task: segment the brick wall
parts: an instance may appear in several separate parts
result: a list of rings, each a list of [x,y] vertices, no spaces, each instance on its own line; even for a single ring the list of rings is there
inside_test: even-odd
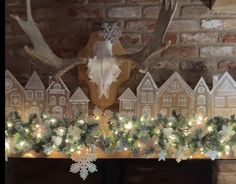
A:
[[[165,40],[171,40],[173,44],[161,57],[155,59],[155,61],[149,69],[159,87],[174,71],[178,71],[193,88],[196,83],[202,75],[211,87],[213,74],[220,74],[227,70],[236,78],[236,13],[216,13],[212,12],[208,9],[209,5],[209,0],[179,0],[179,4],[178,9],[170,26]],[[154,28],[155,19],[158,15],[160,8],[160,0],[39,0],[32,0],[33,15],[48,43],[55,53],[62,57],[72,57],[76,56],[77,51],[81,49],[86,43],[90,32],[94,31],[99,29],[102,22],[111,21],[116,21],[120,23],[123,33],[121,40],[122,43],[128,51],[134,51],[140,49],[147,43]],[[25,0],[6,0],[6,16],[5,20],[6,24],[6,68],[10,69],[23,84],[27,81],[33,70],[37,71],[44,81],[47,81],[46,75],[53,74],[54,70],[46,65],[40,64],[25,54],[23,47],[26,44],[31,44],[29,40],[13,19],[10,19],[8,13],[15,13],[25,18]],[[138,73],[136,67],[132,73],[131,79],[121,88],[122,92],[128,85],[134,90],[142,78],[143,74]],[[70,89],[75,90],[74,80],[78,82],[72,70],[65,79]]]

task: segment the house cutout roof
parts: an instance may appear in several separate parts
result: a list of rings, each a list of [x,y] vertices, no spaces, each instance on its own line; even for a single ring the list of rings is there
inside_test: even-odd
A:
[[[207,84],[206,83],[203,77],[201,77],[194,89],[195,92],[200,86],[201,85],[202,85],[206,88],[208,93],[210,92],[210,91]]]
[[[191,96],[193,95],[193,91],[192,89],[184,80],[177,72],[174,72],[166,82],[161,86],[157,92],[157,95],[161,96],[159,95],[161,95],[169,88],[173,81],[177,79],[181,86],[187,93],[188,94]]]
[[[24,93],[25,91],[25,89],[24,88],[14,76],[9,70],[5,70],[5,79],[10,78]]]
[[[31,89],[35,90],[40,89],[45,90],[45,86],[43,84],[36,71],[34,71],[30,78],[25,86],[25,89]]]
[[[211,93],[212,93],[216,92],[214,91],[218,89],[218,91],[232,91],[236,96],[236,83],[235,81],[230,74],[226,71],[216,84],[211,91]]]
[[[149,83],[151,83],[153,89],[154,87],[154,90],[157,90],[158,88],[150,73],[148,71],[140,83],[137,88],[137,93],[141,88],[141,87],[147,83],[151,84]]]
[[[88,98],[80,87],[78,87],[76,91],[74,93],[70,98],[69,101],[72,102],[72,101],[74,102],[77,101],[75,102],[85,101],[89,102],[89,99]]]
[[[66,91],[70,93],[69,89],[67,87],[60,77],[56,78],[59,80],[51,82],[47,89],[46,90],[47,93],[52,87],[55,83],[61,83],[64,87]]]
[[[137,98],[130,88],[127,88],[118,99],[119,100],[137,100]]]

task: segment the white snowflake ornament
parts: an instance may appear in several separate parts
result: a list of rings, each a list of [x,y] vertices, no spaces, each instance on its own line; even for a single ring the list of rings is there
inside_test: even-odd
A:
[[[162,150],[161,151],[159,157],[159,161],[163,160],[164,161],[165,161],[166,155],[166,151]]]
[[[185,155],[184,150],[181,146],[177,151],[174,156],[175,156],[176,160],[178,163],[182,161],[180,160],[187,160],[187,156]]]
[[[215,150],[211,150],[206,153],[208,157],[212,158],[211,159],[211,160],[215,160],[217,157],[218,152]]]
[[[96,161],[97,157],[96,159],[96,153],[89,153],[91,154],[82,155],[77,159],[73,161],[76,161],[76,163],[72,164],[70,168],[70,172],[75,173],[81,172],[80,173],[80,177],[84,180],[86,179],[89,173],[93,173],[97,171],[96,165],[93,163],[90,162]]]
[[[122,34],[120,29],[117,23],[103,23],[102,28],[102,30],[98,33],[101,38],[107,41],[108,40],[110,40],[113,45],[115,45],[117,43],[118,39]]]

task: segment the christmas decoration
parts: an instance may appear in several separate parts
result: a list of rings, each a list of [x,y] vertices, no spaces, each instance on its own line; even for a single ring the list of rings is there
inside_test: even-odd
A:
[[[102,25],[102,29],[103,30],[99,31],[99,36],[103,39],[107,41],[109,40],[113,45],[117,43],[117,39],[118,40],[120,36],[121,38],[122,33],[119,26],[118,27],[118,23],[103,23]]]
[[[88,153],[88,154],[81,155],[76,159],[73,160],[77,163],[75,163],[71,165],[70,172],[75,173],[76,173],[80,172],[80,176],[84,181],[87,177],[89,172],[92,173],[96,172],[97,170],[96,165],[94,163],[90,163],[97,160],[96,156],[95,149],[92,153]]]
[[[228,117],[233,114],[236,114],[236,83],[233,78],[232,78],[228,72],[225,72],[221,78],[219,80],[219,76],[214,76],[213,87],[213,88],[211,91],[211,116],[221,116]]]
[[[177,162],[190,158],[191,159],[195,157],[199,158],[199,153],[203,158],[208,157],[213,160],[217,158],[231,158],[235,156],[236,134],[236,118],[234,115],[229,118],[216,117],[212,118],[206,118],[196,115],[188,119],[181,115],[174,114],[173,116],[169,117],[159,114],[156,118],[123,116],[109,111],[103,112],[100,108],[95,108],[92,116],[85,116],[81,113],[77,114],[76,119],[69,119],[57,120],[51,115],[47,113],[42,113],[40,117],[36,114],[31,114],[27,122],[22,121],[21,118],[17,112],[12,112],[6,120],[5,137],[5,146],[6,156],[16,155],[22,156],[34,149],[38,153],[44,153],[50,156],[54,152],[62,152],[77,162],[71,168],[71,172],[80,172],[82,178],[85,179],[89,172],[93,172],[97,169],[91,162],[96,160],[96,155],[95,151],[89,152],[83,152],[83,150],[91,150],[95,145],[106,154],[114,154],[118,152],[131,151],[131,157],[155,158],[159,156],[159,161],[169,158],[176,158]],[[104,115],[107,122],[109,134],[104,134],[102,123],[104,120]]]

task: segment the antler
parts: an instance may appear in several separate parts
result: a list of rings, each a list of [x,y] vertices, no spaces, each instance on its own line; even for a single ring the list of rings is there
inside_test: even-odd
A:
[[[55,55],[48,45],[44,39],[42,34],[33,19],[31,9],[31,5],[30,0],[26,0],[27,16],[27,20],[25,21],[23,20],[17,15],[10,14],[10,18],[11,17],[17,21],[17,22],[29,38],[33,44],[34,48],[30,48],[26,45],[24,48],[27,53],[32,56],[35,57],[41,61],[59,69],[60,70],[62,69],[58,76],[65,72],[64,68],[68,69],[73,67],[79,64],[83,64],[88,60],[81,58],[63,59]]]
[[[175,12],[177,8],[177,1],[179,0],[163,0],[162,5],[159,16],[156,22],[156,25],[154,31],[151,36],[149,43],[140,51],[135,53],[127,54],[120,57],[123,58],[129,58],[136,62],[139,67],[141,68],[140,72],[144,72],[143,73],[147,71],[150,58],[155,55],[160,53],[165,50],[169,47],[171,43],[170,40],[164,47],[163,44],[164,38],[170,23],[173,18]],[[172,2],[175,1],[174,3]]]

